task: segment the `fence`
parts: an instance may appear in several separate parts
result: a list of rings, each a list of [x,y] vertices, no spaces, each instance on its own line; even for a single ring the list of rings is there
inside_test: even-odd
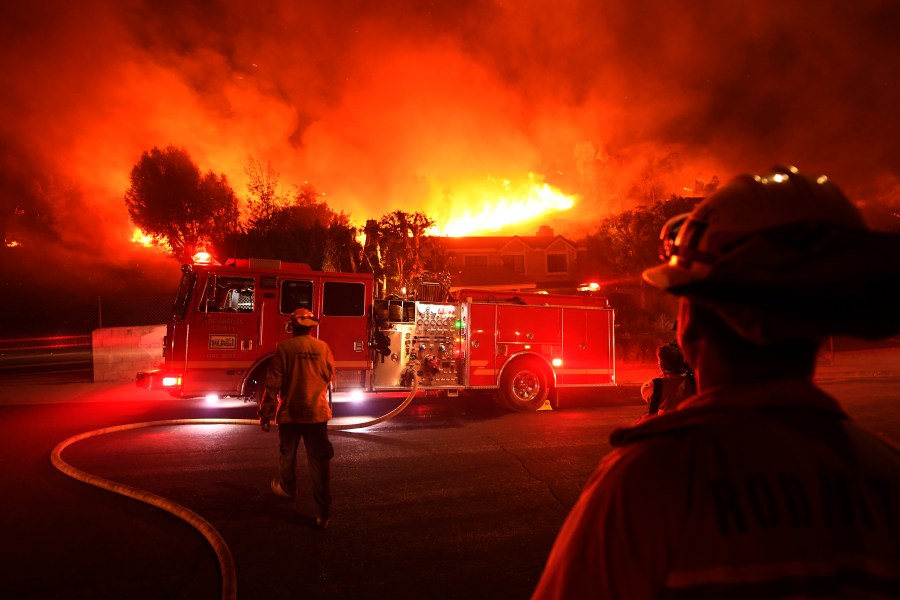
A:
[[[35,302],[25,302],[2,315],[0,326],[0,351],[52,351],[61,349],[90,348],[92,332],[96,329],[114,327],[147,326],[167,323],[173,300],[172,294],[161,294],[143,295],[131,294],[95,297],[92,301],[67,302],[61,305],[42,306]]]

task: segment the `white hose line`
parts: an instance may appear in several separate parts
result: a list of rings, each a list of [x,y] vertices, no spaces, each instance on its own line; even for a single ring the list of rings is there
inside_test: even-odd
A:
[[[200,532],[210,544],[218,558],[222,581],[222,600],[236,600],[236,571],[232,555],[222,536],[210,523],[188,508],[160,496],[77,469],[62,459],[61,454],[66,447],[88,438],[110,433],[141,428],[159,426],[201,424],[259,424],[255,421],[235,419],[187,419],[136,423],[99,429],[71,437],[57,445],[51,453],[51,461],[58,470],[75,479],[96,487],[120,494],[157,507],[188,523]]]
[[[237,596],[236,570],[231,552],[220,533],[207,521],[197,514],[184,506],[152,493],[80,470],[62,459],[61,452],[74,443],[90,438],[116,432],[159,426],[227,424],[232,425],[248,425],[259,426],[259,421],[250,419],[208,419],[181,419],[144,422],[107,427],[75,435],[59,443],[51,453],[51,462],[61,472],[77,480],[157,507],[190,524],[206,538],[218,558],[222,582],[222,600],[235,600]],[[388,413],[371,420],[354,424],[328,425],[328,430],[342,430],[366,428],[380,423],[396,416],[410,404],[418,389],[418,378],[413,376],[413,386],[403,403]]]
[[[355,424],[344,424],[340,425],[328,424],[328,430],[345,430],[369,427],[390,419],[401,413],[411,402],[418,390],[418,378],[414,373],[412,387],[405,400],[399,405],[391,411],[380,417],[368,421]]]

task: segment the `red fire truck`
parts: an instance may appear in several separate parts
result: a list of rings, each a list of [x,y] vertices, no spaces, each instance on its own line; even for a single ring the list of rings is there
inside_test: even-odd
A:
[[[334,392],[403,392],[411,389],[414,369],[419,389],[454,396],[465,390],[495,391],[498,402],[514,410],[536,410],[547,402],[557,407],[557,389],[615,386],[613,325],[614,313],[605,298],[464,289],[451,294],[439,283],[420,283],[414,298],[373,298],[374,280],[371,274],[312,271],[307,265],[270,260],[232,259],[224,265],[196,264],[183,266],[181,282],[165,335],[163,370],[139,373],[136,385],[150,389],[166,389],[175,397],[229,396],[259,399],[264,391],[265,374],[277,343],[291,335],[286,327],[290,313],[303,306],[321,317],[314,334],[332,347],[335,363]]]

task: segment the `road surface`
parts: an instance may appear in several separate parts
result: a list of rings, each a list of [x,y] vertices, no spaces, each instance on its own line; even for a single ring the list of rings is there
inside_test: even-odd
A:
[[[312,504],[307,490],[293,503],[273,496],[267,486],[275,468],[277,437],[254,426],[228,425],[162,426],[94,437],[69,447],[63,457],[78,468],[167,497],[205,517],[223,536],[234,558],[239,599],[312,598],[529,598],[561,523],[599,459],[610,449],[606,439],[613,428],[631,423],[644,411],[635,385],[625,385],[602,397],[568,397],[565,411],[511,414],[479,400],[418,398],[400,417],[371,429],[333,434],[335,517],[326,533],[312,529]],[[50,452],[62,439],[105,426],[165,419],[214,417],[253,418],[254,407],[238,403],[209,407],[199,401],[180,401],[127,386],[62,384],[30,387],[0,386],[27,403],[0,405],[0,441],[3,473],[0,522],[8,548],[0,567],[0,591],[4,598],[219,598],[221,580],[215,555],[195,529],[163,511],[68,478],[50,465]],[[885,437],[900,441],[900,377],[869,377],[824,382],[858,421]],[[385,402],[375,406],[337,406],[345,419],[383,413],[391,407]]]

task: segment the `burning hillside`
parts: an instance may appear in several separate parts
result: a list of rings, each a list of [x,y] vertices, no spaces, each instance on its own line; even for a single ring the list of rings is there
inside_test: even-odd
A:
[[[690,3],[566,0],[556,3],[473,0],[440,3],[412,0],[378,3],[261,0],[252,4],[213,0],[201,3],[88,0],[76,3],[54,0],[38,3],[4,3],[2,53],[6,73],[0,134],[8,155],[0,165],[3,252],[24,250],[16,228],[44,227],[66,248],[82,248],[83,260],[116,262],[134,235],[123,204],[129,171],[143,152],[155,146],[183,146],[202,169],[225,175],[238,195],[246,195],[248,157],[272,163],[285,190],[307,181],[358,224],[396,210],[426,212],[446,235],[531,232],[547,217],[559,233],[581,232],[610,212],[691,190],[714,177],[788,161],[806,170],[826,172],[852,194],[874,199],[896,194],[900,90],[900,39],[895,34],[900,8],[891,0],[829,1],[815,5],[753,0]]]

